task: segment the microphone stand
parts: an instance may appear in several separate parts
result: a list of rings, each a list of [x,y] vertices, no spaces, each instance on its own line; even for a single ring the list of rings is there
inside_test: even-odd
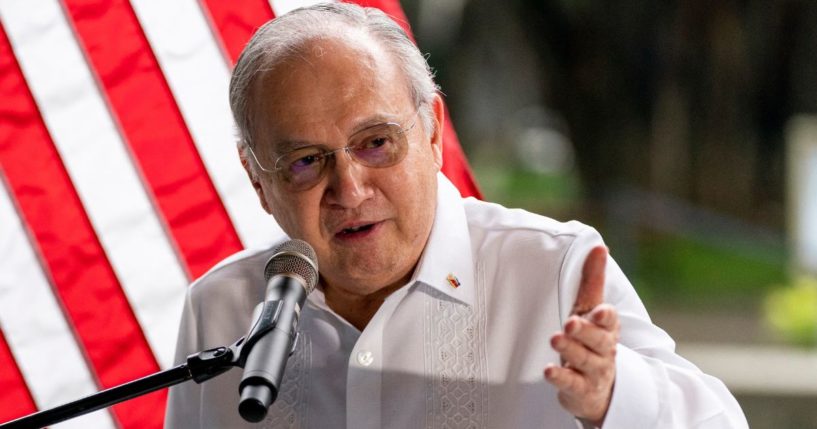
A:
[[[233,367],[243,367],[247,357],[254,344],[276,326],[284,301],[265,301],[259,316],[247,336],[241,338],[230,346],[222,346],[202,351],[188,356],[186,362],[173,368],[155,373],[99,392],[69,403],[28,415],[0,425],[0,429],[29,429],[42,428],[104,408],[157,390],[175,385],[192,379],[199,384],[223,373]]]

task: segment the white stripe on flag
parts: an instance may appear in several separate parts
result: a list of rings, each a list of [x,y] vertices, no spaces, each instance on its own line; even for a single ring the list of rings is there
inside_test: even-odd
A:
[[[276,16],[280,16],[294,9],[302,7],[310,6],[315,4],[331,2],[326,0],[270,0],[271,6]]]
[[[51,408],[96,392],[97,388],[50,286],[32,249],[24,228],[4,185],[0,182],[0,284],[0,323],[22,374],[39,409]],[[54,426],[56,428],[111,428],[115,427],[108,410],[101,410],[82,417]]]
[[[280,239],[283,233],[270,215],[263,211],[244,171],[240,164],[236,148],[236,135],[228,100],[229,71],[226,62],[201,11],[199,3],[194,0],[176,0],[161,2],[150,0],[131,0],[132,5],[167,80],[206,167],[245,247],[250,248],[269,245]]]
[[[29,86],[103,247],[120,281],[144,333],[160,365],[165,369],[172,364],[179,319],[187,281],[128,154],[124,144],[100,94],[60,5],[57,0],[8,0],[0,3],[0,8],[9,37]]]

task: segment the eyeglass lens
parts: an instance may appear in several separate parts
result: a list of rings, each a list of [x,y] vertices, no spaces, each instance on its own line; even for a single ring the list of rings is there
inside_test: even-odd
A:
[[[401,161],[407,151],[407,143],[404,130],[398,124],[386,123],[365,129],[353,135],[348,146],[331,152],[319,147],[310,147],[298,149],[283,156],[277,160],[275,167],[280,177],[294,190],[305,190],[317,184],[325,173],[329,158],[335,156],[337,151],[345,151],[350,154],[353,159],[364,166],[377,168],[388,167]]]

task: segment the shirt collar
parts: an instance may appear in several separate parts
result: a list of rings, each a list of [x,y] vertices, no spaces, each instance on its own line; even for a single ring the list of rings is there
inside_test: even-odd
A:
[[[471,306],[474,302],[475,279],[470,234],[461,195],[451,182],[443,174],[438,173],[437,203],[435,217],[429,239],[410,284],[417,282],[425,284],[452,298]]]

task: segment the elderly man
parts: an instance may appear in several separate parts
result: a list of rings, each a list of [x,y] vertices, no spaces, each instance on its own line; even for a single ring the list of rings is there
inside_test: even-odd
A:
[[[301,312],[301,338],[289,361],[280,394],[262,427],[363,428],[395,427],[500,428],[597,426],[615,428],[708,428],[747,427],[742,412],[724,385],[675,354],[673,341],[651,322],[635,291],[607,253],[594,229],[575,222],[565,223],[471,199],[464,200],[441,173],[443,106],[425,59],[397,25],[377,10],[337,3],[297,10],[263,26],[244,50],[232,76],[230,101],[240,132],[239,154],[264,209],[273,216],[289,237],[305,240],[314,247],[320,267],[320,282]],[[219,264],[189,289],[176,356],[180,361],[193,352],[230,343],[247,332],[253,307],[264,298],[263,267],[272,250],[244,251]],[[240,369],[198,385],[191,382],[171,389],[166,427],[254,428],[237,414]]]

